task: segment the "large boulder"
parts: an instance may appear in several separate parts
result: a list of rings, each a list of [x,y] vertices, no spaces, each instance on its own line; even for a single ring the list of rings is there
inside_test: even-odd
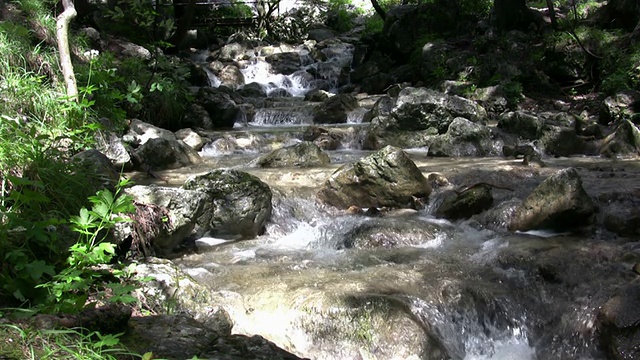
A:
[[[356,98],[348,94],[339,94],[329,98],[314,109],[313,122],[317,124],[323,124],[346,123],[347,121],[349,112],[358,108],[358,103]]]
[[[153,185],[147,186],[137,185],[126,189],[126,193],[130,195],[138,202],[142,204],[149,204],[154,205],[166,210],[168,214],[166,232],[160,236],[156,236],[152,244],[156,254],[159,256],[165,256],[169,255],[192,234],[195,229],[197,220],[201,213],[204,206],[209,199],[206,193],[198,191],[167,187],[161,187]]]
[[[465,219],[489,209],[493,204],[493,198],[490,185],[485,184],[480,184],[458,192],[454,191],[447,192],[444,196],[443,200],[437,208],[435,212],[436,216],[445,218],[452,220]]]
[[[269,55],[265,57],[265,61],[271,65],[272,70],[276,73],[280,73],[285,75],[289,75],[299,70],[300,70],[301,64],[300,54],[297,52],[286,52],[282,53],[276,53]]]
[[[257,164],[261,167],[265,168],[286,167],[310,167],[326,165],[330,163],[330,157],[312,142],[305,141],[297,144],[274,150],[269,153],[264,155],[258,159]]]
[[[640,154],[640,129],[632,122],[628,120],[624,120],[617,126],[616,130],[604,139],[601,146],[600,153],[605,156],[612,157],[619,155],[636,155]]]
[[[241,109],[234,101],[229,94],[214,88],[204,87],[198,91],[196,100],[205,110],[210,117],[213,128],[232,128],[241,113]]]
[[[325,183],[319,192],[318,197],[326,203],[341,208],[347,208],[353,205],[364,208],[375,207],[410,208],[421,208],[431,192],[431,186],[420,170],[403,150],[394,147],[388,146],[368,156],[357,162],[345,165],[338,169]]]
[[[340,236],[340,241],[337,245],[337,249],[350,248],[364,249],[379,248],[390,248],[410,246],[419,246],[438,239],[449,231],[441,226],[433,223],[429,223],[415,219],[406,219],[399,221],[395,218],[384,218],[372,219],[363,223],[351,230],[346,234]]]
[[[544,121],[537,116],[523,111],[513,111],[511,112],[507,112],[500,115],[498,121],[498,127],[509,133],[515,134],[524,139],[533,140],[541,138]]]
[[[132,164],[132,159],[122,138],[115,133],[110,131],[99,131],[96,135],[95,139],[96,141],[96,148],[101,152],[108,157],[111,162],[116,168],[128,170]]]
[[[90,149],[79,152],[72,157],[74,164],[84,169],[88,179],[91,183],[93,189],[92,194],[99,190],[106,189],[113,191],[118,183],[120,178],[120,174],[112,164],[109,158],[101,152],[95,149]]]
[[[530,194],[524,200],[516,209],[509,225],[509,230],[514,231],[518,230],[525,231],[536,229],[549,229],[564,230],[586,225],[590,223],[596,210],[595,204],[582,187],[582,181],[576,170],[572,168],[562,170],[546,179]]]
[[[135,142],[141,145],[145,144],[149,140],[157,138],[162,138],[170,140],[176,140],[175,135],[170,131],[150,124],[137,119],[133,119],[129,126],[130,131],[135,137]]]
[[[600,124],[606,125],[619,122],[623,120],[630,120],[635,123],[640,122],[640,91],[632,90],[625,90],[606,98],[600,107],[599,118],[598,120]]]
[[[135,151],[135,155],[141,165],[156,170],[175,169],[199,163],[201,159],[198,153],[192,148],[179,140],[170,140],[162,138],[151,139],[141,146]]]
[[[636,359],[640,357],[640,284],[637,280],[622,288],[601,307],[598,316],[598,328],[601,340],[610,359]]]
[[[271,215],[272,209],[272,193],[269,186],[256,177],[247,173],[235,170],[215,170],[206,174],[195,176],[188,179],[183,186],[184,189],[202,191],[208,194],[210,198],[197,222],[197,234],[201,236],[205,234],[218,237],[245,238],[252,238],[263,233],[265,226]]]
[[[218,72],[217,76],[220,81],[222,85],[226,86],[232,89],[237,89],[241,87],[245,84],[245,79],[243,74],[237,66],[233,65],[226,65]]]
[[[189,128],[185,128],[174,132],[177,139],[182,141],[186,144],[194,149],[194,150],[199,151],[201,150],[205,143],[205,140],[196,132]]]
[[[432,128],[437,129],[438,133],[445,133],[453,120],[457,117],[462,117],[474,122],[479,122],[486,118],[486,112],[482,107],[471,101],[461,97],[453,95],[447,95],[432,89],[407,87],[401,90],[397,97],[395,105],[391,112],[396,121],[396,125],[399,130],[406,130],[410,131],[421,130],[426,130]]]
[[[488,127],[481,124],[475,123],[463,118],[459,117],[453,120],[449,126],[448,131],[444,134],[431,137],[431,141],[429,141],[429,155],[438,156],[456,157],[467,156],[487,156],[496,154],[495,141],[492,137],[491,131]]]

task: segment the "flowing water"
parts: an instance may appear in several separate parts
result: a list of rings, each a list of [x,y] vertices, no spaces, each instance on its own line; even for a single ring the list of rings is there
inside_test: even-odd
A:
[[[357,160],[370,153],[359,149],[367,125],[357,122],[335,126],[349,133],[338,150],[329,152],[333,163],[325,167],[305,169],[260,169],[251,165],[260,154],[300,141],[310,121],[308,106],[298,99],[260,110],[253,122],[231,130],[210,133],[212,142],[203,148],[204,163],[192,168],[162,173],[170,182],[179,186],[188,175],[222,167],[241,169],[259,177],[273,188],[273,213],[264,235],[249,241],[219,241],[217,246],[173,260],[184,270],[209,288],[242,298],[243,308],[230,309],[237,333],[258,334],[299,355],[317,359],[459,359],[471,360],[604,359],[596,334],[597,308],[611,296],[613,289],[633,276],[624,254],[638,250],[597,228],[580,234],[556,234],[551,232],[511,233],[504,230],[504,223],[482,226],[476,221],[451,222],[433,217],[432,204],[440,200],[441,192],[435,190],[426,209],[418,211],[394,211],[376,216],[354,214],[321,205],[314,196],[320,185],[339,165]],[[420,148],[408,152],[425,175],[438,171],[458,186],[482,182],[502,184],[513,189],[493,189],[496,206],[527,195],[539,182],[559,169],[573,165],[581,173],[586,191],[592,196],[636,186],[640,171],[637,163],[629,161],[610,162],[593,158],[549,159],[545,168],[523,166],[515,161],[495,158],[430,159]],[[304,92],[304,86],[275,74],[261,75],[252,79],[268,86],[284,86]],[[261,73],[266,65],[256,62],[244,75]],[[358,246],[376,241],[387,245],[379,247]]]

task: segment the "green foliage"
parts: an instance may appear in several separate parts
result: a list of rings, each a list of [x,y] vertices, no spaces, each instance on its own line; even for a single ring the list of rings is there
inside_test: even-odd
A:
[[[104,241],[109,232],[116,224],[130,220],[120,215],[135,212],[132,197],[121,193],[122,188],[128,184],[125,180],[118,185],[115,195],[108,190],[101,190],[89,198],[92,204],[91,211],[83,207],[76,216],[71,217],[70,221],[72,230],[80,235],[78,241],[70,247],[67,262],[68,266],[53,276],[52,280],[36,287],[48,289],[49,297],[47,304],[48,311],[74,313],[80,310],[84,307],[89,295],[99,285],[108,288],[117,295],[116,301],[133,302],[134,298],[125,296],[133,289],[129,286],[123,285],[119,282],[107,282],[103,284],[105,278],[112,277],[119,278],[125,274],[119,271],[109,272],[99,268],[99,265],[108,264],[115,254],[115,244]]]
[[[140,355],[130,352],[121,345],[120,340],[121,334],[101,334],[97,332],[85,332],[77,330],[39,330],[28,327],[24,324],[17,325],[8,323],[0,325],[0,337],[6,341],[0,341],[0,358],[13,359],[74,360],[113,360],[125,358],[145,358]]]
[[[502,90],[507,101],[507,105],[511,108],[515,108],[517,105],[523,98],[523,87],[521,83],[516,81],[510,81],[505,83],[501,85]]]
[[[156,11],[152,2],[144,0],[117,0],[114,6],[106,11],[106,20],[103,25],[110,33],[125,36],[133,41],[143,45],[163,46],[166,47],[171,45],[165,42],[176,28],[172,18],[164,16]]]
[[[339,32],[346,32],[352,29],[353,25],[353,20],[361,11],[353,6],[350,0],[329,0],[328,7],[328,11],[327,26],[328,26]]]

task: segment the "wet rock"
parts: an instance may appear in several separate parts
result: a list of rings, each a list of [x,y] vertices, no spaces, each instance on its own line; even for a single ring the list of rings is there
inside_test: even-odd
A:
[[[447,230],[437,225],[418,220],[405,219],[402,221],[392,218],[378,218],[367,221],[356,227],[344,235],[340,235],[340,242],[337,246],[338,249],[349,248],[363,249],[382,248],[390,248],[421,245],[436,240],[449,237]]]
[[[548,126],[545,130],[541,140],[542,146],[548,155],[567,157],[573,155],[595,155],[597,152],[595,144],[587,141],[582,137],[577,134],[574,128],[570,128],[555,126]]]
[[[313,25],[308,31],[308,40],[314,40],[319,42],[330,39],[335,38],[336,35],[334,31],[322,25]]]
[[[201,150],[205,143],[203,138],[197,133],[191,129],[181,129],[176,132],[175,135],[177,139],[182,141],[186,144],[192,148],[197,151]]]
[[[613,96],[607,97],[603,102],[600,108],[599,119],[599,123],[603,125],[608,125],[613,123],[617,123],[624,120],[628,120],[634,123],[640,122],[640,92],[635,90],[624,90]]]
[[[317,102],[322,102],[327,100],[334,95],[332,94],[327,91],[320,89],[316,89],[309,91],[305,96],[304,101]]]
[[[212,236],[221,237],[231,237],[252,238],[263,233],[265,225],[271,216],[272,206],[271,202],[272,196],[271,189],[258,178],[247,173],[235,170],[215,170],[206,174],[190,177],[182,187],[188,190],[199,190],[209,194],[210,202],[206,204],[201,216],[197,220],[198,227],[197,234],[201,236],[207,233]]]
[[[285,75],[289,75],[294,73],[300,69],[301,65],[300,57],[299,53],[295,52],[286,52],[282,53],[277,53],[269,55],[265,57],[265,61],[269,63],[274,73],[280,73]]]
[[[267,95],[265,90],[261,84],[254,82],[253,82],[246,85],[237,91],[237,93],[244,97],[255,98],[259,98],[266,97]]]
[[[349,112],[358,108],[358,103],[356,98],[348,94],[339,94],[331,97],[314,109],[313,122],[317,124],[325,124],[346,123]]]
[[[421,208],[431,192],[431,186],[420,170],[401,149],[388,146],[381,150],[366,157],[357,162],[342,166],[327,180],[319,192],[318,197],[325,203],[341,208],[347,208],[352,205],[367,208],[371,207],[416,208]]]
[[[494,145],[494,141],[491,137],[491,130],[487,127],[481,124],[475,123],[463,118],[458,117],[453,120],[449,126],[448,130],[445,134],[433,137],[429,142],[429,149],[428,154],[434,156],[460,157],[465,156],[487,156],[495,154]]]
[[[217,89],[206,87],[202,87],[198,92],[196,96],[196,102],[204,108],[211,120],[213,128],[232,128],[241,112],[239,107],[227,93]]]
[[[479,184],[460,191],[449,191],[444,197],[444,199],[435,212],[436,216],[446,218],[450,220],[454,220],[465,219],[489,209],[493,204],[493,199],[491,191],[491,187],[487,184]]]
[[[220,81],[222,85],[226,86],[232,89],[237,89],[243,86],[245,82],[244,76],[238,67],[234,65],[227,65],[218,72],[217,76]]]
[[[498,127],[509,133],[515,134],[524,139],[533,140],[537,139],[541,136],[544,123],[543,120],[532,114],[522,111],[514,111],[501,114],[498,121]]]
[[[395,104],[395,99],[389,96],[383,96],[376,101],[374,105],[363,117],[363,122],[371,122],[375,118],[381,116],[390,116],[393,108]]]
[[[303,135],[303,140],[312,142],[321,149],[326,150],[336,150],[340,145],[340,140],[338,135],[330,129],[320,127],[312,126],[308,126]]]
[[[592,216],[597,210],[591,198],[587,195],[582,186],[582,181],[575,169],[569,168],[562,170],[546,179],[516,208],[514,216],[509,225],[509,230],[514,231],[518,230],[523,231],[535,229],[553,229],[562,230],[587,225],[591,222]]]
[[[601,146],[600,151],[601,154],[608,157],[613,157],[617,155],[636,155],[640,154],[640,130],[633,122],[623,119],[617,127],[615,131],[604,139]]]
[[[132,163],[131,157],[122,138],[113,132],[105,131],[99,131],[96,135],[96,148],[108,157],[112,164],[118,169],[123,169],[127,170],[131,169]]]
[[[184,119],[183,126],[191,127],[196,128],[201,128],[207,130],[213,129],[213,123],[210,116],[206,109],[202,106],[198,104],[192,103],[188,108]]]
[[[215,292],[197,282],[169,260],[154,258],[148,258],[146,262],[138,264],[134,270],[133,278],[140,281],[140,286],[133,292],[133,296],[137,298],[147,309],[158,314],[165,314],[169,312],[186,315],[204,324],[219,335],[226,335],[230,334],[233,324],[229,313],[222,305],[242,307],[241,301],[236,294],[228,292]]]
[[[170,131],[150,124],[137,119],[133,119],[129,126],[130,131],[135,135],[136,143],[142,145],[151,139],[161,138],[169,140],[176,140],[175,135]]]
[[[209,198],[204,192],[151,185],[147,186],[137,185],[126,189],[126,193],[132,196],[138,202],[142,204],[150,204],[155,205],[167,210],[168,214],[168,221],[167,232],[160,236],[156,236],[152,245],[155,251],[158,256],[165,256],[169,255],[191,235],[196,226],[196,221]],[[130,226],[128,223],[124,226]]]
[[[214,55],[217,59],[221,61],[232,61],[241,60],[245,57],[246,47],[241,44],[237,43],[230,43],[225,45],[216,52],[215,51]]]
[[[615,359],[637,359],[640,355],[640,283],[636,281],[627,285],[622,288],[600,308],[600,313],[598,314],[600,339],[608,354],[608,358]]]
[[[282,349],[272,342],[258,335],[249,337],[244,335],[232,335],[230,336],[221,337],[216,340],[211,348],[207,349],[202,356],[204,358],[231,360],[304,360],[304,359]]]
[[[482,107],[471,101],[458,96],[451,96],[431,89],[407,87],[401,90],[396,101],[395,106],[392,111],[392,115],[396,122],[395,126],[400,130],[406,130],[410,131],[419,130],[426,130],[430,128],[435,128],[441,134],[447,131],[452,121],[457,117],[461,117],[469,120],[473,122],[478,122],[486,119],[486,112]]]
[[[329,164],[330,160],[329,156],[325,153],[316,145],[312,142],[305,141],[300,143],[271,151],[271,152],[260,157],[257,162],[258,166],[265,168],[286,167],[310,167],[321,166]]]
[[[136,148],[135,155],[142,165],[154,170],[175,169],[199,163],[201,159],[197,152],[192,148],[179,140],[170,140],[163,138],[155,138],[148,141],[137,149]]]
[[[640,235],[640,200],[640,191],[631,192],[627,191],[622,192],[615,192],[602,194],[597,197],[601,208],[603,223],[606,229],[620,236],[634,237]]]
[[[503,230],[508,228],[510,222],[514,215],[515,211],[522,202],[520,199],[512,199],[510,200],[504,201],[486,211],[474,216],[473,219],[486,228],[494,230]]]

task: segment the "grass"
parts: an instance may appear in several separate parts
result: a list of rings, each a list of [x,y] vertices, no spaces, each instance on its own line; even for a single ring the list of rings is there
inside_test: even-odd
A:
[[[20,360],[29,359],[54,360],[105,360],[136,359],[143,358],[138,354],[132,353],[120,344],[119,335],[102,335],[96,332],[87,333],[79,329],[47,330],[40,330],[23,323],[13,323],[9,324],[0,324],[0,358]]]

